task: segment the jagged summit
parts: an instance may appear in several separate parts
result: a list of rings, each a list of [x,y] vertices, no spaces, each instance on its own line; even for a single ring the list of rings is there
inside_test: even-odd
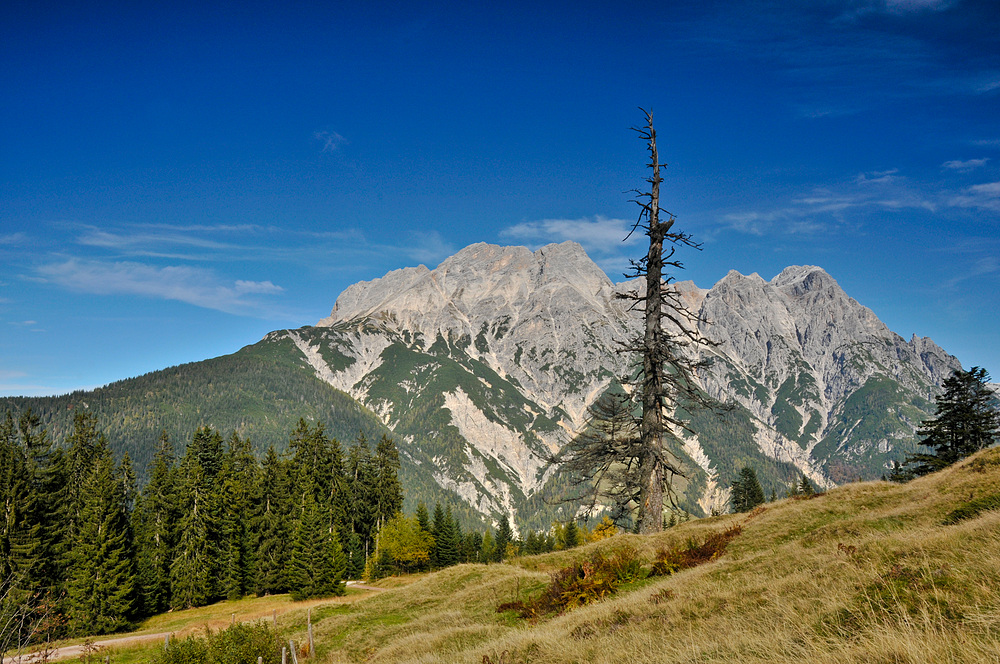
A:
[[[466,247],[431,270],[424,266],[392,271],[381,278],[352,285],[338,297],[332,312],[312,331],[286,331],[320,378],[357,398],[407,442],[400,450],[442,489],[453,492],[484,514],[518,516],[554,478],[544,460],[584,426],[587,406],[629,372],[632,358],[620,352],[621,344],[640,328],[640,316],[615,294],[643,289],[641,279],[614,284],[577,243],[566,242],[531,249],[479,243]],[[833,277],[817,266],[789,266],[769,281],[732,270],[709,290],[688,282],[673,283],[687,306],[707,322],[700,331],[718,344],[700,351],[711,365],[698,376],[700,387],[713,397],[736,405],[725,427],[706,415],[675,451],[693,473],[685,491],[688,506],[706,512],[723,507],[736,464],[752,463],[772,487],[805,473],[821,486],[860,476],[879,476],[890,460],[914,449],[914,430],[926,415],[934,390],[958,363],[929,339],[914,338],[907,342],[887,328],[872,311],[846,294]]]
[[[328,326],[341,322],[383,313],[400,320],[449,317],[458,319],[443,325],[443,329],[462,329],[461,321],[477,314],[485,315],[515,309],[539,295],[551,298],[563,290],[562,295],[581,298],[600,309],[612,286],[610,279],[588,256],[578,243],[568,241],[542,247],[533,252],[522,246],[507,247],[483,243],[470,245],[443,261],[434,271],[422,266],[392,271],[381,278],[352,285],[339,296],[330,316],[318,322],[317,326]]]

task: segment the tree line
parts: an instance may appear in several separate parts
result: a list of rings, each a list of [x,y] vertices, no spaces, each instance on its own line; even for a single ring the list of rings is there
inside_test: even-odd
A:
[[[149,470],[149,481],[140,494],[128,454],[117,463],[92,414],[76,413],[71,432],[60,446],[54,443],[29,410],[16,418],[10,411],[0,422],[0,624],[0,653],[15,646],[73,635],[108,633],[125,629],[144,616],[247,596],[290,592],[295,599],[343,594],[345,578],[360,578],[380,528],[402,509],[402,489],[398,478],[399,456],[393,440],[384,436],[372,448],[362,434],[347,449],[325,433],[323,424],[310,425],[300,419],[282,456],[271,447],[260,461],[253,455],[249,440],[233,433],[227,441],[213,428],[198,427],[178,459],[166,434],[162,435]]]

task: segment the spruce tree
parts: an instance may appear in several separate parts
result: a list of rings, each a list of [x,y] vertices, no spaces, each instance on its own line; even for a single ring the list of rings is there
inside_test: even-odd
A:
[[[739,513],[748,512],[757,506],[765,502],[763,490],[758,481],[755,470],[751,467],[742,467],[739,472],[737,479],[733,481],[732,486],[731,501],[733,512]]]
[[[382,524],[402,510],[403,502],[402,486],[398,478],[400,463],[398,451],[393,440],[384,435],[377,444],[374,457],[375,473],[374,491],[376,504],[376,528],[380,528]]]
[[[499,523],[495,539],[496,540],[494,558],[494,562],[502,562],[505,558],[507,554],[507,545],[514,541],[513,532],[507,515],[503,515]]]
[[[177,505],[176,483],[177,477],[172,446],[165,430],[161,434],[149,473],[150,480],[138,499],[133,518],[136,541],[138,577],[141,591],[141,605],[144,613],[151,615],[166,611],[170,605],[170,567],[176,535]]]
[[[104,438],[100,437],[91,470],[81,486],[80,520],[72,542],[70,557],[71,563],[67,587],[70,629],[77,634],[102,634],[119,631],[129,626],[135,602],[136,579],[130,543],[127,498],[120,479],[121,471],[116,473],[111,453]]]
[[[440,503],[436,503],[431,526],[431,535],[434,541],[431,549],[430,558],[430,563],[432,568],[440,568],[446,566],[442,563],[440,554],[443,543],[446,528],[445,521],[445,513]]]
[[[355,444],[348,452],[347,471],[351,494],[350,529],[361,537],[366,557],[372,552],[376,530],[378,500],[376,494],[376,468],[364,434],[360,432]]]
[[[252,584],[253,574],[253,549],[247,521],[254,503],[253,494],[257,480],[257,465],[250,448],[249,440],[240,438],[235,432],[231,436],[220,476],[221,483],[220,528],[220,559],[223,595],[232,600],[238,599],[248,592]]]
[[[891,479],[898,481],[925,475],[944,468],[1000,441],[1000,410],[997,403],[997,398],[988,386],[990,375],[982,367],[972,367],[969,371],[955,370],[943,383],[944,392],[936,398],[936,408],[935,417],[923,421],[917,433],[922,436],[921,444],[930,449],[931,453],[910,454],[904,463],[893,471]]]
[[[313,597],[344,594],[343,580],[346,570],[346,561],[336,531],[325,524],[323,516],[309,487],[303,491],[301,509],[294,527],[289,560],[288,578],[291,595],[296,601]]]
[[[580,532],[575,519],[570,519],[566,524],[564,534],[564,548],[569,549],[574,548],[580,544]]]
[[[256,494],[259,511],[254,525],[256,570],[254,580],[254,591],[259,596],[286,592],[288,587],[286,571],[288,556],[287,542],[290,536],[289,523],[291,515],[286,498],[289,493],[287,466],[280,460],[272,445],[265,455]]]
[[[436,527],[435,544],[435,550],[437,561],[437,566],[442,568],[452,566],[459,562],[460,550],[460,542],[450,506],[444,512],[440,526]],[[434,514],[437,516],[437,509]]]
[[[209,603],[217,598],[218,541],[217,496],[212,480],[205,471],[199,459],[207,457],[201,453],[207,440],[210,444],[214,437],[200,428],[190,444],[180,467],[179,504],[178,538],[171,567],[171,607],[175,609],[191,608]]]

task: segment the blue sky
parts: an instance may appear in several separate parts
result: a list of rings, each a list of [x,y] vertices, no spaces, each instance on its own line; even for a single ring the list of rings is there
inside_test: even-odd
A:
[[[0,15],[0,395],[63,393],[234,351],[274,329],[312,324],[328,314],[343,287],[403,266],[436,263],[472,242],[536,245],[576,239],[616,281],[639,245],[620,242],[636,212],[626,191],[642,184],[645,152],[630,127],[641,122],[640,106],[653,110],[665,172],[664,205],[704,247],[684,256],[688,268],[678,276],[708,288],[732,269],[771,278],[789,264],[818,264],[902,336],[929,336],[962,361],[1000,374],[1000,15],[995,1],[861,0],[820,2],[536,2],[491,9],[476,3],[86,3],[4,2]]]

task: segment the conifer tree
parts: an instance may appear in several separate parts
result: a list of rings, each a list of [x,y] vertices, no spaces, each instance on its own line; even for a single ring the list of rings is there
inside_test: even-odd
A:
[[[127,500],[120,477],[124,472],[115,470],[112,455],[103,437],[99,437],[91,469],[81,488],[80,520],[72,542],[68,588],[70,628],[76,634],[103,634],[121,630],[129,626],[135,602],[135,588],[136,580],[130,540]]]
[[[803,474],[797,489],[796,493],[800,495],[811,496],[815,494],[816,492],[815,488],[807,476]]]
[[[141,591],[142,612],[152,615],[166,611],[170,605],[170,565],[176,533],[177,505],[176,484],[177,479],[172,446],[165,430],[161,434],[149,473],[150,480],[138,499],[134,514],[137,557],[138,581]]]
[[[937,396],[935,417],[923,421],[917,433],[923,437],[921,444],[931,449],[933,453],[919,453],[909,455],[903,464],[895,468],[890,478],[896,481],[904,481],[942,469],[1000,441],[1000,409],[997,404],[997,398],[988,386],[990,377],[987,371],[980,367],[972,367],[969,371],[955,370],[943,383],[944,392]]]
[[[346,557],[346,564],[345,579],[361,579],[365,568],[365,559],[363,550],[361,540],[357,533],[351,532],[348,536],[344,547],[344,553]]]
[[[286,574],[288,555],[287,541],[290,535],[289,527],[290,511],[285,508],[287,504],[285,498],[289,492],[287,477],[287,469],[272,446],[268,450],[264,459],[257,491],[257,501],[259,505],[259,512],[254,525],[256,560],[256,570],[254,584],[254,590],[258,596],[285,592],[288,588]]]
[[[748,466],[740,469],[737,479],[733,481],[732,486],[731,501],[733,512],[739,513],[748,512],[757,506],[765,502],[763,490],[760,485],[754,469]]]
[[[344,594],[343,580],[346,569],[346,560],[335,531],[327,526],[311,490],[305,490],[302,495],[301,509],[294,527],[289,560],[288,579],[291,595],[296,601],[313,597]]]
[[[418,503],[415,514],[415,517],[421,529],[429,534],[431,533],[431,527],[429,514],[425,504],[422,501]]]
[[[398,478],[398,473],[400,466],[399,454],[393,440],[383,435],[376,446],[374,461],[375,468],[374,489],[376,504],[375,527],[380,528],[382,524],[402,510],[403,502],[402,486]]]
[[[220,553],[222,584],[222,593],[230,600],[238,599],[249,591],[253,577],[253,550],[247,520],[253,508],[253,494],[257,481],[257,465],[251,451],[248,439],[242,439],[234,432],[231,436],[220,476],[221,484],[220,526],[221,530]]]
[[[359,535],[363,543],[366,559],[373,549],[376,526],[378,500],[375,492],[376,468],[364,433],[359,433],[356,444],[349,450],[347,468],[350,487],[352,508],[350,512],[351,530]]]
[[[60,519],[65,512],[65,458],[60,450],[54,449],[38,417],[29,409],[16,420],[8,413],[0,429],[7,469],[3,473],[11,478],[5,492],[9,500],[4,505],[3,533],[0,542],[0,571],[7,572],[3,578],[12,584],[5,595],[5,602],[19,618],[18,623],[3,639],[20,643],[39,635],[37,630],[45,628],[44,638],[56,638],[62,635],[57,621],[42,622],[45,615],[62,612],[61,599],[65,577],[65,528]]]
[[[569,549],[574,548],[580,544],[580,532],[575,519],[570,519],[566,524],[564,534],[564,548]]]
[[[437,524],[437,518],[435,518],[436,531],[435,539],[435,550],[437,561],[437,566],[443,568],[458,564],[460,553],[460,542],[450,506],[444,512],[440,525]],[[436,508],[434,517],[437,517],[438,512]]]
[[[442,562],[440,553],[446,529],[445,522],[445,513],[443,508],[439,502],[435,504],[431,529],[431,535],[433,539],[433,543],[430,556],[430,563],[432,568],[441,568],[445,566]]]
[[[495,539],[495,543],[494,562],[502,562],[507,554],[507,545],[514,541],[513,532],[507,515],[503,515],[499,523]]]
[[[206,605],[217,597],[218,542],[217,497],[213,481],[215,476],[209,477],[201,463],[203,458],[214,464],[214,444],[217,434],[207,429],[199,428],[188,447],[180,467],[178,540],[171,566],[171,607],[177,609]],[[221,470],[221,456],[218,464]]]

